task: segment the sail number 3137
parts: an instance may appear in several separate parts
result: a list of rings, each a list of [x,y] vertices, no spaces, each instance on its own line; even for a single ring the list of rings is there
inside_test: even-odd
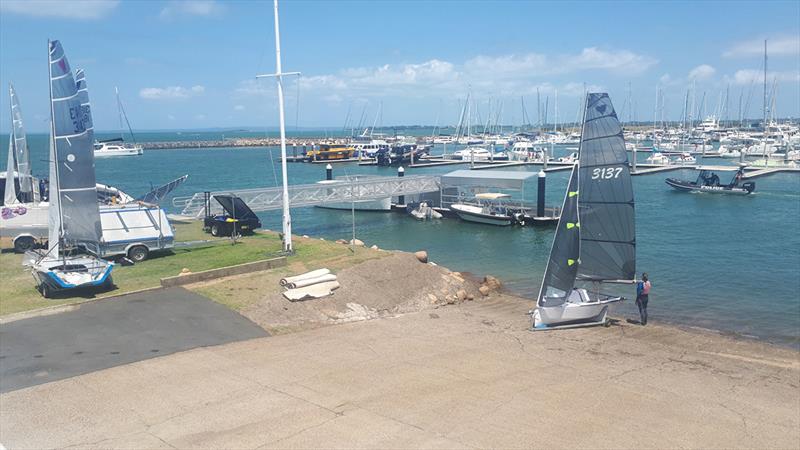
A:
[[[618,178],[622,171],[622,167],[607,167],[603,168],[594,168],[592,172],[592,179],[611,179]]]

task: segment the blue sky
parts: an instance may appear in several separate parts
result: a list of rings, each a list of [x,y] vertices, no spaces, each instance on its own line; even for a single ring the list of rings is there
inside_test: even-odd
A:
[[[705,112],[714,112],[729,84],[731,117],[737,117],[740,94],[752,118],[761,116],[762,40],[770,39],[769,83],[777,86],[776,113],[782,117],[800,115],[800,2],[658,2],[308,1],[285,0],[280,3],[284,71],[302,71],[300,80],[286,80],[287,126],[342,128],[349,108],[356,122],[364,111],[370,125],[382,103],[381,124],[452,124],[458,120],[459,104],[470,90],[483,119],[502,102],[502,122],[518,124],[522,119],[520,96],[524,96],[529,116],[536,122],[536,88],[548,101],[551,119],[557,89],[560,121],[574,121],[584,83],[592,89],[608,91],[622,117],[633,111],[640,120],[653,119],[657,84],[663,90],[663,115],[672,119],[680,118],[687,88],[695,85],[698,105],[705,94]],[[46,39],[61,39],[72,66],[85,68],[97,130],[118,129],[114,86],[118,86],[134,129],[177,129],[223,127],[275,127],[277,123],[275,81],[254,79],[256,74],[275,71],[272,1],[206,1],[0,0],[0,130],[9,130],[7,83],[14,81],[29,130],[44,131],[48,114]],[[632,108],[626,103],[629,83],[634,99]]]

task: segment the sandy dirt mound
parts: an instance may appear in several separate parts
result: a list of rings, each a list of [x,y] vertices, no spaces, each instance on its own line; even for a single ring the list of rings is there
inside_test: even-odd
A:
[[[241,313],[272,333],[283,333],[327,325],[391,316],[479,298],[478,284],[442,267],[419,262],[413,254],[398,252],[386,257],[369,261],[338,271],[337,276],[341,286],[332,296],[320,299],[293,302],[286,300],[276,288],[264,289],[265,294],[260,300],[242,309]]]

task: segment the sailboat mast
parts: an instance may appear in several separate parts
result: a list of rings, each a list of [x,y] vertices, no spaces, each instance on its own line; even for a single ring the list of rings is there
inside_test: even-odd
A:
[[[53,204],[53,196],[60,196],[60,192],[59,175],[60,171],[56,146],[55,114],[53,103],[53,94],[52,63],[50,53],[53,51],[50,39],[48,42],[48,68],[50,109],[51,113],[50,128],[50,144],[51,148],[50,157],[51,172],[54,178],[50,180],[49,199],[50,206]],[[57,198],[58,227],[57,232],[57,243],[48,245],[51,252],[55,247],[56,255],[62,248],[63,244],[63,211],[61,199]]]
[[[118,109],[119,127],[120,131],[120,138],[124,140],[124,130],[123,123],[122,108],[119,96],[119,92],[118,87],[115,86],[115,90],[116,98]]]
[[[767,39],[764,42],[764,68],[763,91],[763,105],[764,127],[765,137],[766,139],[767,123],[768,116],[767,109],[768,109],[767,102],[767,65],[768,61],[767,56]]]
[[[289,205],[287,162],[286,146],[285,123],[284,98],[283,93],[280,39],[278,8],[278,0],[274,0],[274,13],[275,35],[277,88],[278,90],[279,118],[281,145],[281,163],[283,195],[283,220],[282,224],[283,238],[283,251],[287,253],[293,253],[291,230],[291,221]]]

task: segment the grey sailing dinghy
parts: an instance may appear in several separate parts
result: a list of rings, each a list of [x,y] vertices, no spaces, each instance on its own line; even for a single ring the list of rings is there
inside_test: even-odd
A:
[[[97,197],[93,149],[94,136],[91,112],[84,74],[78,69],[74,76],[59,41],[51,41],[49,45],[49,70],[51,110],[50,174],[49,238],[47,251],[28,252],[25,264],[30,266],[40,292],[46,298],[56,293],[84,288],[110,289],[113,285],[111,274],[114,264],[101,258],[102,230]]]
[[[635,230],[634,199],[627,155],[621,126],[608,95],[604,93],[588,93],[585,104],[578,163],[573,167],[564,200],[560,219],[537,301],[537,307],[532,313],[532,329],[537,330],[605,324],[609,305],[624,300],[623,297],[601,293],[603,283],[633,283],[635,275]]]

